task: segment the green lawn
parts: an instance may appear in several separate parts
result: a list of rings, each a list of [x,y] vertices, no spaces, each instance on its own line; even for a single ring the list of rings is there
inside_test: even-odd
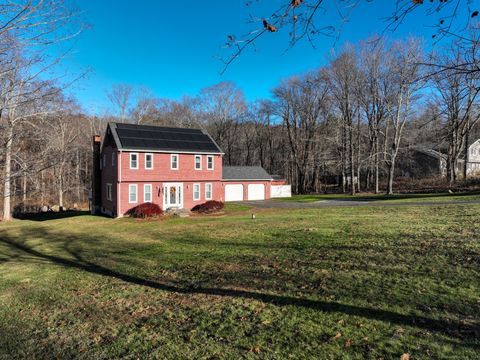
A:
[[[42,221],[16,221],[0,225],[0,359],[63,358],[104,359],[108,358],[277,359],[299,358],[332,359],[398,359],[406,352],[413,359],[478,359],[480,345],[480,204],[454,204],[446,206],[357,207],[298,210],[257,210],[257,220],[251,220],[250,209],[243,206],[228,208],[225,215],[155,221],[117,220],[87,215]]]
[[[380,202],[390,203],[401,202],[439,202],[462,201],[476,201],[480,200],[480,192],[476,191],[476,192],[441,193],[421,194],[396,194],[392,195],[378,194],[360,194],[356,195],[340,194],[321,194],[299,195],[294,195],[290,198],[282,198],[274,199],[271,201],[290,202],[297,202],[306,203],[329,200],[348,200],[357,201]]]

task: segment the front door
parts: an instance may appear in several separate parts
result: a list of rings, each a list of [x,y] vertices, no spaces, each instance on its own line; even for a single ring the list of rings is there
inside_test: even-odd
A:
[[[183,183],[165,183],[163,187],[163,209],[165,210],[169,208],[183,208]]]

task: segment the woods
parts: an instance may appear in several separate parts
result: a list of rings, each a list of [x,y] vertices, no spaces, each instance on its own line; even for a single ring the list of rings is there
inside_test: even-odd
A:
[[[1,196],[4,220],[9,220],[14,212],[24,212],[47,205],[87,207],[91,184],[91,137],[103,132],[108,121],[206,129],[224,151],[224,165],[260,165],[270,173],[287,179],[296,193],[336,191],[354,194],[361,191],[393,193],[396,180],[415,178],[410,169],[414,152],[420,149],[446,155],[446,178],[451,185],[467,176],[466,157],[469,145],[479,137],[478,122],[480,114],[478,106],[479,77],[477,63],[479,38],[473,27],[469,28],[468,38],[456,36],[438,51],[427,53],[422,39],[391,40],[375,36],[356,44],[347,44],[339,52],[331,52],[324,64],[316,69],[284,79],[272,90],[270,98],[248,101],[240,88],[228,80],[205,88],[196,95],[176,100],[159,98],[146,87],[129,84],[117,84],[105,91],[105,100],[111,104],[110,112],[101,116],[81,107],[68,90],[69,84],[53,71],[66,56],[62,46],[80,34],[85,28],[78,12],[59,0],[0,5],[0,131]],[[441,179],[441,170],[435,175]]]

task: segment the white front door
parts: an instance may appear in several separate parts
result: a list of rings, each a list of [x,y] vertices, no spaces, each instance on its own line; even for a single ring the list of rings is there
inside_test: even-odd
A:
[[[165,183],[163,186],[163,209],[165,210],[169,208],[183,208],[183,183]]]

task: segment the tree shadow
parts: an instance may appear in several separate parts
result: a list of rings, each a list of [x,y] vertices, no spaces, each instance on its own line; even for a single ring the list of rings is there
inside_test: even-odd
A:
[[[37,221],[41,222],[46,221],[63,219],[90,215],[90,211],[86,211],[66,210],[68,211],[57,212],[35,213],[19,214],[15,216],[16,219],[23,220]]]
[[[174,284],[152,280],[131,274],[121,272],[93,262],[87,259],[84,252],[77,247],[71,246],[76,243],[83,243],[89,240],[82,237],[72,235],[53,233],[43,228],[37,228],[22,232],[21,236],[11,236],[5,231],[0,232],[0,245],[4,246],[7,251],[0,254],[4,261],[51,263],[62,267],[76,269],[98,275],[112,278],[132,284],[168,292],[189,295],[197,294],[255,300],[278,306],[292,306],[306,308],[328,313],[339,313],[402,326],[411,326],[428,331],[437,332],[463,341],[464,345],[476,348],[480,347],[477,342],[480,331],[477,323],[471,324],[445,319],[434,319],[423,316],[407,315],[385,310],[345,304],[337,302],[295,297],[270,293],[219,287],[212,287],[195,284]],[[28,245],[25,240],[32,236],[56,242],[61,241],[60,250],[66,253],[66,257],[44,252]]]

